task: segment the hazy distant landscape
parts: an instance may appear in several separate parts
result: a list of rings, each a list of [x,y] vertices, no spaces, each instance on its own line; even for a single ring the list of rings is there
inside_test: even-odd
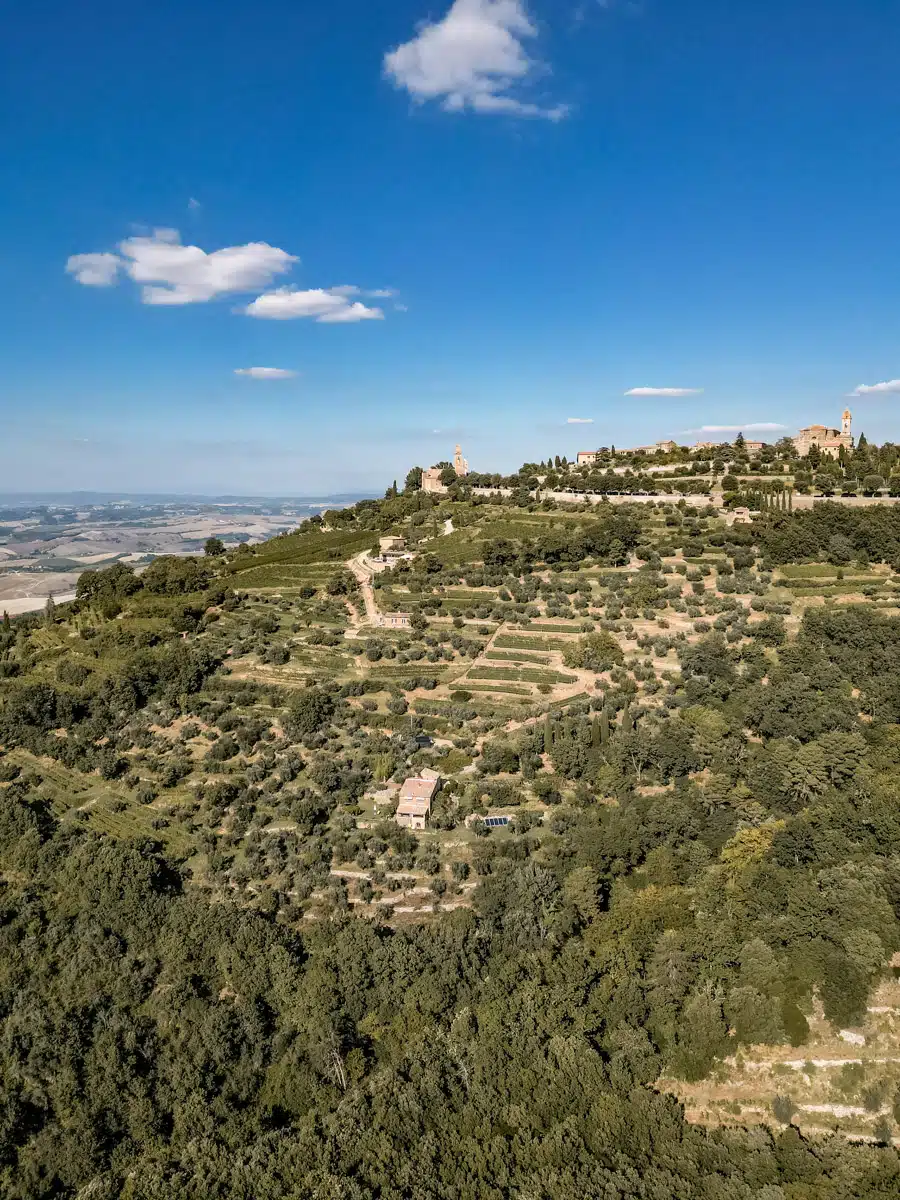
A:
[[[295,527],[314,513],[346,507],[362,497],[358,494],[274,498],[229,496],[127,495],[92,492],[67,493],[0,494],[0,608],[13,615],[39,609],[51,593],[57,600],[72,599],[79,574],[88,568],[100,568],[122,561],[141,568],[160,555],[188,555],[202,553],[207,538],[217,537],[230,549],[241,543],[256,544]]]

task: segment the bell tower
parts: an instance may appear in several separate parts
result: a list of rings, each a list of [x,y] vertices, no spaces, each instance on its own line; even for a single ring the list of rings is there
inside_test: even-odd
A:
[[[842,425],[841,427],[842,435],[848,438],[852,438],[851,430],[852,416],[848,407],[843,413],[842,418]]]

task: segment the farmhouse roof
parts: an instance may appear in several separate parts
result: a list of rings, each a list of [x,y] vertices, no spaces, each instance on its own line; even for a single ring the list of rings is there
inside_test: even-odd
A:
[[[408,778],[402,786],[400,796],[401,804],[406,801],[422,801],[430,804],[438,788],[438,779],[414,778]]]

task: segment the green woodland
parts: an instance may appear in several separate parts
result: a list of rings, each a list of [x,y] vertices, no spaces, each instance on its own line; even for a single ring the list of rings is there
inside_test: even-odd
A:
[[[159,558],[140,574],[121,564],[81,576],[75,601],[0,626],[0,1195],[15,1200],[365,1200],[614,1200],[875,1200],[900,1195],[900,1060],[887,1056],[845,1092],[867,1120],[863,1141],[805,1127],[789,1085],[766,1098],[765,1111],[720,1122],[690,1121],[676,1089],[725,1073],[757,1047],[792,1047],[802,1060],[819,1017],[835,1031],[859,1027],[900,946],[900,509],[820,503],[807,512],[762,502],[750,524],[730,524],[725,507],[672,502],[560,504],[522,486],[488,497],[461,479],[443,497],[423,494],[415,468],[401,489],[313,519],[265,544],[193,558]],[[385,535],[404,537],[410,554],[371,576],[379,611],[410,614],[408,628],[370,625],[354,564]],[[415,832],[392,821],[397,783],[429,767],[443,780],[427,831]]]

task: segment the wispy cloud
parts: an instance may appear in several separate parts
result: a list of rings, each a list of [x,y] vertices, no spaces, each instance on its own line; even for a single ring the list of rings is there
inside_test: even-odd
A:
[[[89,286],[112,286],[117,280],[118,273],[122,262],[118,255],[112,253],[100,252],[74,255],[69,257],[66,264],[66,271],[73,276],[78,283]]]
[[[592,424],[594,423],[594,419],[590,418],[585,418],[569,417],[566,423],[571,425]]]
[[[763,422],[748,422],[743,424],[725,425],[705,425],[696,429],[682,431],[687,434],[744,433],[759,433],[780,431],[786,429],[785,425],[779,423]]]
[[[896,394],[900,392],[900,378],[871,385],[860,384],[848,395],[855,397],[874,395]]]
[[[637,397],[661,397],[676,398],[702,394],[704,389],[700,388],[668,387],[636,387],[625,392],[624,396]]]
[[[381,309],[368,307],[357,301],[351,304],[344,293],[331,290],[319,289],[299,290],[286,287],[260,295],[243,310],[247,315],[255,318],[276,320],[313,319],[321,323],[351,323],[367,320],[382,320],[384,315]]]
[[[188,201],[188,210],[192,211],[196,211],[202,207],[201,202],[195,198],[196,197],[191,196]]]
[[[239,376],[243,376],[258,380],[283,380],[296,377],[297,372],[290,369],[257,366],[253,367],[235,369],[234,373]]]
[[[537,38],[538,29],[529,17],[524,0],[455,0],[441,21],[422,23],[415,37],[384,55],[384,74],[399,88],[405,88],[418,103],[437,99],[446,111],[456,112],[466,110],[482,113],[501,113],[559,121],[569,113],[566,105],[543,106],[518,97],[513,92],[539,71],[539,65],[526,51],[524,41]]]
[[[354,323],[371,320],[384,320],[384,313],[380,308],[367,306],[359,302],[322,314],[316,319],[322,323]]]

